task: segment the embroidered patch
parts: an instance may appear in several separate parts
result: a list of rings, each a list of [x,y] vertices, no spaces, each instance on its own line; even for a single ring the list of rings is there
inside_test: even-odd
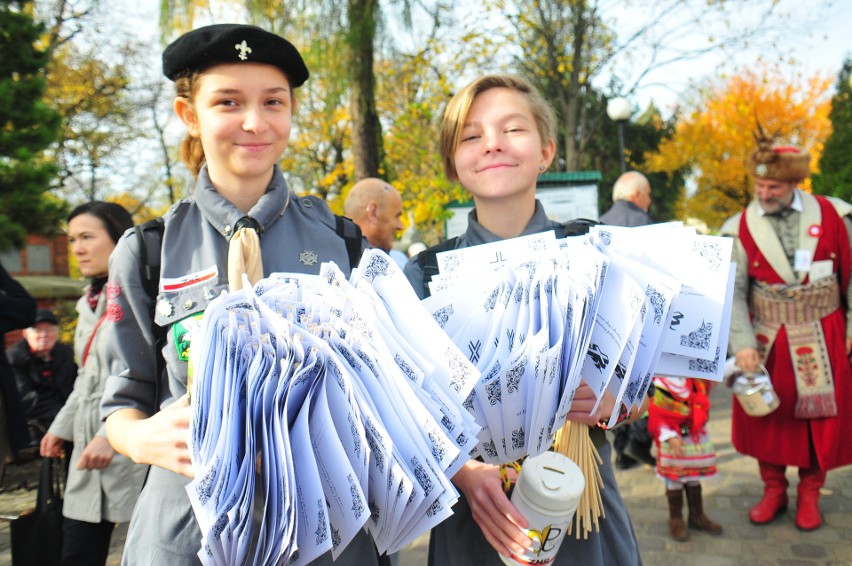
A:
[[[814,225],[809,226],[808,230],[808,234],[812,237],[816,238],[820,237],[823,233],[823,229],[821,225],[814,224]]]
[[[118,305],[114,303],[109,303],[107,307],[106,315],[108,322],[117,322],[123,319],[123,309]]]
[[[812,386],[817,382],[819,367],[813,348],[805,346],[796,349],[794,353],[795,357],[794,360],[798,371],[801,378],[808,386]]]
[[[161,278],[161,291],[176,291],[188,288],[208,281],[218,276],[218,267],[214,265],[206,269],[177,278]]]
[[[113,300],[120,295],[120,288],[118,284],[114,282],[108,282],[106,285],[106,295],[109,300]]]
[[[204,312],[198,312],[172,325],[173,336],[174,342],[178,356],[181,361],[188,361],[190,348],[192,339],[198,332],[201,326],[201,318]]]

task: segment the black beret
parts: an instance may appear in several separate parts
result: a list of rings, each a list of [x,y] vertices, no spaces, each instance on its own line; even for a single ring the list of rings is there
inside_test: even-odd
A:
[[[298,50],[284,38],[255,26],[236,24],[216,24],[199,28],[182,35],[164,50],[162,58],[164,75],[171,80],[215,65],[245,62],[269,64],[282,70],[288,78],[292,88],[300,87],[307,79],[309,72]]]

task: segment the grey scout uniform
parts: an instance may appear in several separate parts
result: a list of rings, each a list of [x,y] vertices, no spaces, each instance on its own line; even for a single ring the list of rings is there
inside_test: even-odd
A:
[[[123,236],[111,257],[110,276],[114,297],[111,303],[114,314],[109,334],[110,373],[102,403],[103,418],[119,409],[134,408],[151,415],[184,395],[186,391],[188,345],[197,319],[213,299],[228,288],[227,273],[228,240],[235,224],[244,214],[214,190],[204,166],[198,175],[193,197],[176,204],[166,213],[162,247],[160,290],[155,311],[156,324],[168,328],[164,355],[167,365],[167,383],[161,383],[156,404],[154,336],[151,328],[150,301],[142,285],[137,237],[131,230]],[[314,197],[298,198],[290,190],[277,166],[268,189],[249,213],[261,226],[260,243],[264,273],[283,272],[318,273],[321,262],[334,261],[346,274],[350,269],[345,242],[335,232],[335,218],[324,202]],[[198,563],[201,536],[185,490],[188,478],[152,465],[150,474],[133,512],[122,564],[181,565]],[[372,539],[362,530],[335,564],[367,565],[379,563]],[[315,563],[331,564],[331,556],[328,552]]]
[[[641,564],[637,539],[625,505],[618,489],[612,463],[612,449],[602,429],[591,428],[590,436],[603,461],[600,470],[604,486],[601,492],[605,516],[600,522],[600,532],[592,532],[587,540],[577,540],[575,536],[566,536],[555,560],[552,564],[556,566],[582,565],[587,566],[627,566]],[[453,508],[453,515],[432,530],[429,549],[429,566],[500,566],[502,562],[498,554],[488,542],[474,519],[464,494],[460,493],[459,500]],[[457,240],[456,249],[497,241],[501,239],[479,225],[475,209],[469,213],[468,228]],[[558,224],[548,218],[540,202],[536,201],[535,213],[521,235],[533,234],[553,229]],[[406,265],[405,274],[419,295],[423,293],[423,272],[417,261],[413,260]]]

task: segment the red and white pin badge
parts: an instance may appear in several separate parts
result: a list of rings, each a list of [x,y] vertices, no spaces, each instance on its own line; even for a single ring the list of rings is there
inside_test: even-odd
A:
[[[812,237],[817,238],[821,236],[823,232],[823,229],[821,225],[814,224],[814,225],[809,226],[808,230],[808,234]]]

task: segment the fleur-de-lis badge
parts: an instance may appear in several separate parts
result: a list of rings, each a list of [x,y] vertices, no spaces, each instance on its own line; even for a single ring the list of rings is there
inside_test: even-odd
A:
[[[236,44],[235,47],[236,50],[239,51],[239,58],[244,61],[248,58],[248,54],[252,53],[252,49],[248,45],[244,39],[240,44]]]

